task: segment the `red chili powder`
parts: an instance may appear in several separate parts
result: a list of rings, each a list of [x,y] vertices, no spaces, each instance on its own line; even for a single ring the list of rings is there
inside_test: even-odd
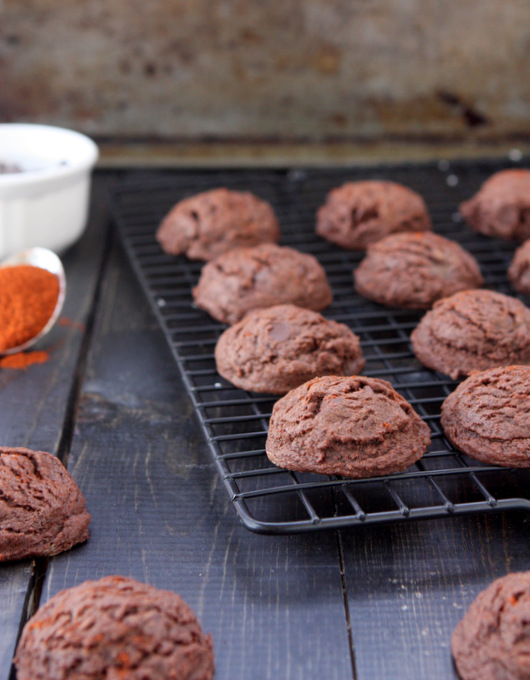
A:
[[[82,322],[75,321],[66,317],[63,317],[58,320],[58,326],[71,327],[76,330],[83,332],[85,331],[85,326]]]
[[[20,352],[2,357],[0,360],[0,368],[20,369],[24,369],[33,364],[46,362],[49,358],[48,352],[44,351],[33,351],[29,352]]]
[[[17,346],[27,341],[39,333],[44,327],[52,315],[56,305],[59,293],[59,280],[54,274],[43,269],[29,265],[20,265],[0,268],[0,352]]]

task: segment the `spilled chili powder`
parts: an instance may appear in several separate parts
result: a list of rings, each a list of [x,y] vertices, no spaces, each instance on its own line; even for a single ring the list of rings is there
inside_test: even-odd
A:
[[[49,358],[48,352],[44,351],[32,351],[30,352],[20,352],[2,357],[0,360],[0,368],[20,369],[24,369],[33,364],[42,363],[46,362]]]
[[[79,331],[84,332],[86,328],[84,324],[81,322],[70,319],[66,317],[62,317],[57,322],[59,326],[71,327],[72,328]]]
[[[0,352],[17,346],[27,341],[39,333],[44,327],[52,315],[56,305],[59,293],[59,282],[57,277],[47,270],[29,265],[19,265],[0,268]]]

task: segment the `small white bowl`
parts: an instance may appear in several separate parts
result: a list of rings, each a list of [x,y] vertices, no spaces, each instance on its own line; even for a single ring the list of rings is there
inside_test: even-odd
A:
[[[94,142],[82,134],[66,129],[43,125],[23,124],[0,124],[0,165],[21,167],[21,172],[0,173],[0,259],[22,249],[39,246],[60,252],[75,242],[83,232],[87,222],[90,188],[90,173],[98,158],[98,149]]]

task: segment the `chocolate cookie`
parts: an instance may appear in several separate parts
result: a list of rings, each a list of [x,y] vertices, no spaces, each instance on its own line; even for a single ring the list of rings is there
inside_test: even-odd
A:
[[[513,259],[508,270],[508,277],[514,288],[519,292],[530,295],[530,239],[526,241],[515,251]]]
[[[270,460],[280,467],[294,470],[357,478],[383,475],[404,470],[423,455],[430,442],[429,428],[403,397],[396,392],[388,382],[379,379],[360,376],[347,377],[323,376],[312,380],[291,391],[277,402],[273,408],[266,445],[266,453]]]
[[[210,636],[204,635],[194,613],[179,595],[119,576],[109,576],[96,581],[87,581],[76,587],[61,591],[40,608],[24,627],[15,658],[19,680],[57,680],[64,677],[69,680],[114,679],[123,678],[129,680],[212,680],[214,673],[213,648]]]
[[[399,233],[388,236],[368,246],[367,255],[354,273],[356,291],[363,296],[385,305],[396,307],[415,309],[429,309],[435,301],[462,290],[479,287],[484,283],[476,260],[458,244],[432,232]]]
[[[235,385],[243,389],[274,394],[283,394],[316,376],[327,375],[351,375],[360,372],[364,366],[359,339],[346,325],[328,320],[316,312],[291,305],[280,305],[262,309],[255,310],[222,334],[216,346],[215,355],[218,373]]]
[[[278,242],[280,233],[278,222],[271,206],[256,196],[248,192],[231,191],[225,188],[220,188],[198,194],[177,203],[164,219],[156,233],[156,237],[164,251],[170,254],[178,254],[185,253],[190,259],[209,260],[235,247],[248,247],[267,242]]]
[[[432,226],[425,204],[421,196],[407,187],[388,181],[361,181],[347,183],[329,193],[323,206],[318,210],[316,232],[322,237],[348,249],[363,250],[370,244],[392,233],[408,231],[412,232],[430,230]]]
[[[0,447],[0,561],[16,560],[28,557],[54,555],[88,539],[90,516],[86,509],[85,500],[76,483],[58,458],[48,453],[21,448]]]
[[[530,571],[509,574],[496,580],[487,588],[479,594],[455,629],[452,636],[452,653],[461,680],[527,680],[530,676],[530,637],[528,633],[528,623],[530,615]]]
[[[460,292],[436,302],[431,311],[427,312],[411,335],[413,350],[420,362],[432,369],[440,371],[455,379],[469,374],[475,370],[484,370],[493,366],[530,363],[530,309],[517,299],[489,290],[472,290]]]
[[[204,266],[198,284],[193,290],[193,297],[198,306],[220,321],[230,324],[236,323],[248,312],[257,308],[263,308],[278,304],[289,303],[318,311],[329,305],[332,300],[332,294],[324,270],[313,256],[287,247],[280,247],[274,244],[262,244],[253,248],[242,248],[229,251]]]
[[[483,234],[509,240],[522,240],[530,238],[530,170],[522,169],[510,169],[501,171],[495,174],[486,181],[475,196],[460,205],[460,212],[474,230]]]
[[[511,467],[530,467],[530,366],[503,366],[472,374],[447,397],[442,406],[441,424],[448,438],[458,449],[474,458],[486,463]]]

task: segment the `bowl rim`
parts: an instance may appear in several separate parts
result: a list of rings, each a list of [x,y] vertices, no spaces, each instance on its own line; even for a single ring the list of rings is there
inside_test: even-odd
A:
[[[17,186],[36,185],[54,179],[66,178],[71,175],[90,169],[96,164],[99,156],[99,150],[94,141],[82,133],[66,128],[43,124],[21,123],[0,123],[0,138],[4,132],[27,132],[35,135],[63,135],[65,139],[75,139],[82,144],[83,152],[78,158],[74,157],[68,158],[69,163],[62,165],[53,165],[37,170],[32,170],[13,173],[0,173],[0,189]]]

